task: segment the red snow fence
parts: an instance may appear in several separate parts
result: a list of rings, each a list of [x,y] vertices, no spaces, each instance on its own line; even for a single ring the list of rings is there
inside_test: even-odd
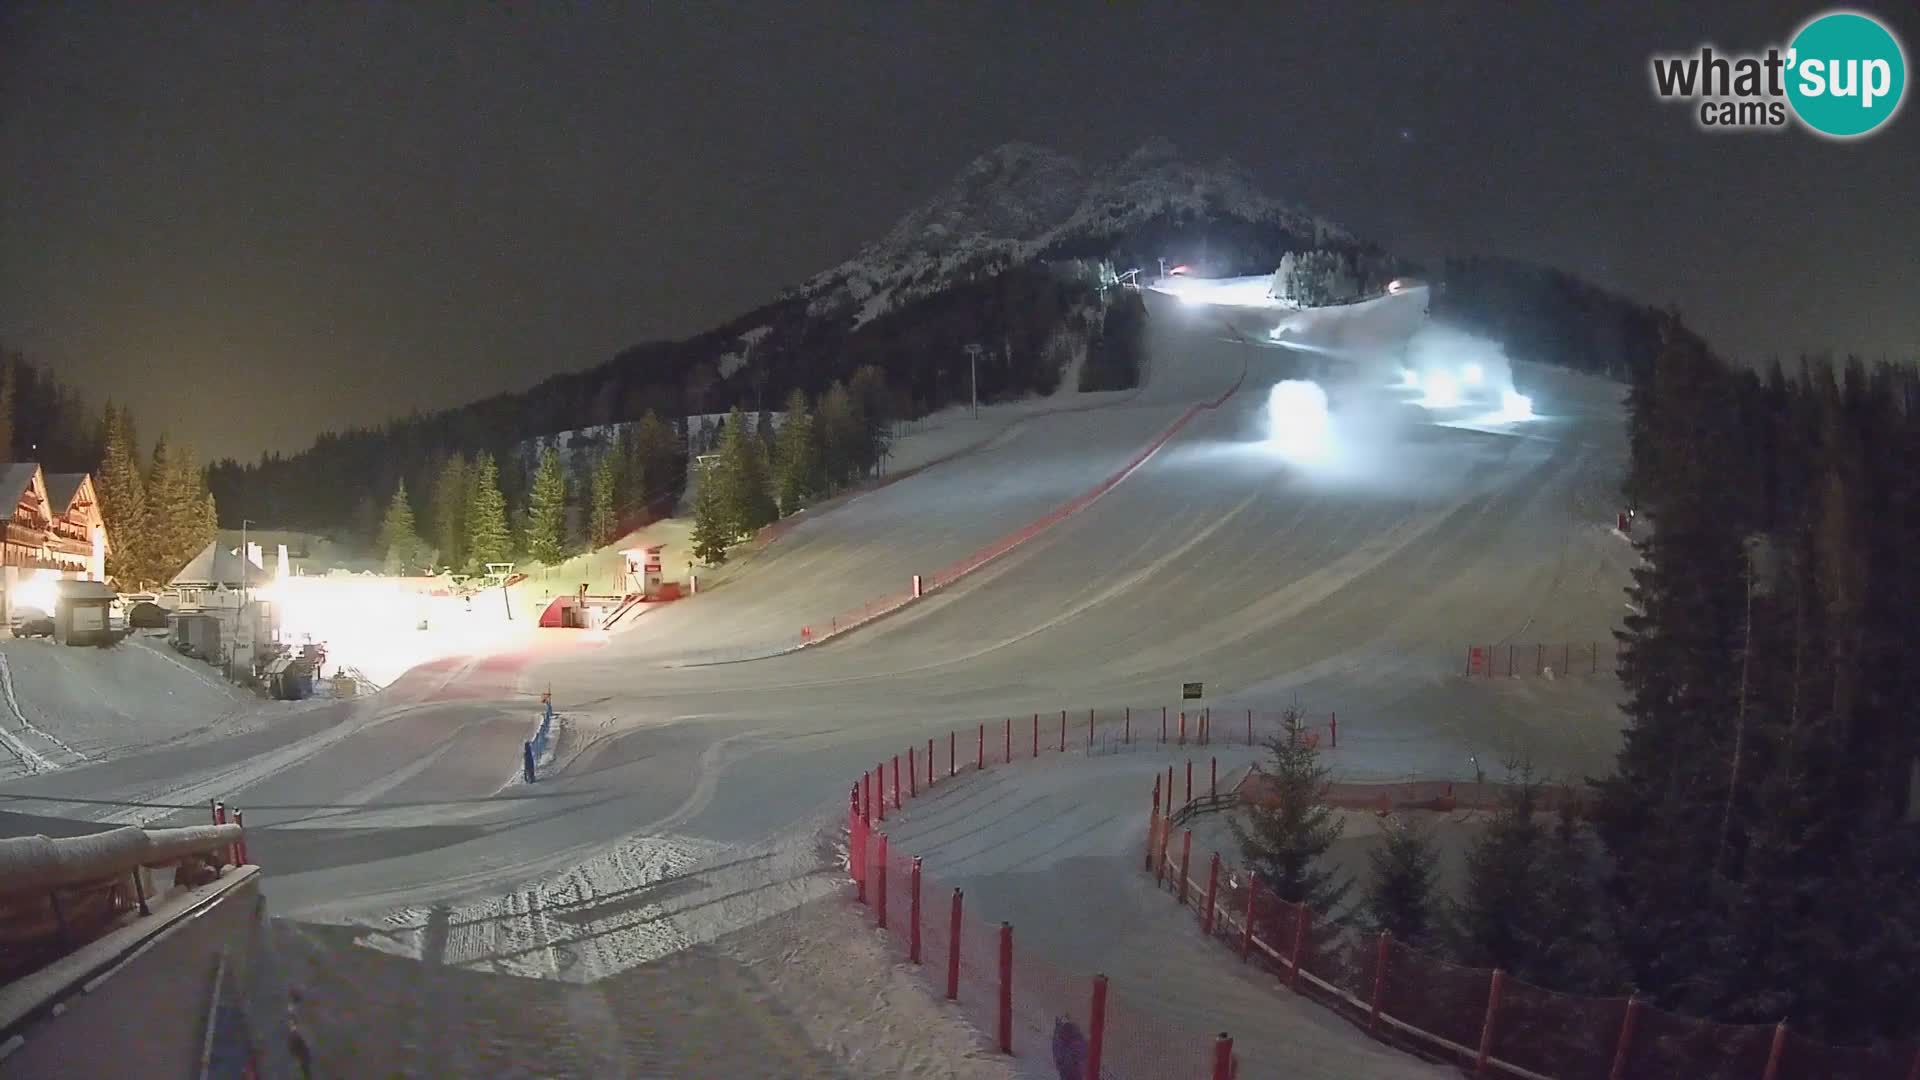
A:
[[[1722,1023],[1674,1014],[1633,998],[1582,997],[1531,986],[1499,970],[1461,966],[1395,941],[1390,934],[1366,932],[1263,891],[1258,876],[1212,852],[1192,852],[1190,831],[1180,826],[1196,814],[1230,806],[1235,796],[1164,798],[1157,778],[1143,864],[1146,872],[1222,947],[1275,974],[1281,988],[1314,998],[1386,1043],[1462,1066],[1474,1075],[1573,1080],[1685,1077],[1691,1080],[1913,1080],[1920,1075],[1920,1046],[1840,1047],[1817,1043],[1795,1034],[1786,1023],[1752,1025]],[[1389,785],[1369,803],[1360,785],[1340,785],[1364,807],[1378,803],[1390,808],[1425,805],[1419,785]],[[1469,796],[1492,806],[1492,793]]]
[[[1193,1077],[1227,1078],[1235,1074],[1230,1036],[1183,1029],[1139,997],[1109,983],[1105,976],[1066,972],[1019,939],[1017,926],[984,921],[967,909],[965,894],[925,870],[920,859],[889,847],[887,835],[877,827],[887,809],[926,790],[917,783],[899,787],[889,766],[867,773],[852,789],[849,805],[849,869],[859,900],[871,909],[877,926],[890,934],[910,963],[922,967],[930,986],[958,1005],[998,1053],[1050,1063],[1036,1072],[1111,1080]],[[933,785],[946,782],[950,774],[935,766]]]
[[[1613,675],[1617,672],[1620,657],[1617,641],[1591,641],[1580,642],[1471,644],[1464,648],[1464,673],[1466,677],[1549,678]]]

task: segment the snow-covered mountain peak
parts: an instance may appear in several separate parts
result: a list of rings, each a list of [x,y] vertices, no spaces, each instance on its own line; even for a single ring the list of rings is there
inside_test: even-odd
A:
[[[815,277],[800,290],[814,315],[850,310],[857,326],[914,297],[929,295],[962,280],[1037,258],[1106,257],[1118,247],[1135,246],[1136,231],[1154,225],[1157,236],[1181,229],[1205,235],[1209,229],[1249,228],[1292,238],[1302,246],[1353,239],[1345,229],[1264,194],[1247,169],[1230,160],[1204,165],[1185,160],[1171,139],[1154,136],[1114,165],[1091,169],[1066,154],[1028,143],[1007,143],[973,159],[927,202],[903,215],[888,233],[853,259]]]

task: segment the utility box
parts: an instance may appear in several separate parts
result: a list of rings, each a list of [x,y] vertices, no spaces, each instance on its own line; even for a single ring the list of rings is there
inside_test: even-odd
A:
[[[78,580],[63,580],[56,583],[53,639],[58,643],[73,646],[111,644],[114,638],[110,623],[110,608],[118,598],[116,591],[99,582]]]

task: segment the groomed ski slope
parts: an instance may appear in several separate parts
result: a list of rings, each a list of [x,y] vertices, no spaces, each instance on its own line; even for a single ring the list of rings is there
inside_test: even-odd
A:
[[[544,917],[550,902],[599,907],[695,860],[718,867],[842,810],[851,776],[914,741],[980,720],[1055,708],[1165,704],[1185,681],[1205,681],[1210,701],[1341,712],[1341,770],[1351,776],[1456,775],[1520,752],[1551,776],[1603,768],[1618,736],[1610,678],[1462,679],[1468,643],[1608,640],[1632,550],[1610,532],[1623,451],[1617,387],[1542,369],[1520,373],[1545,419],[1506,433],[1446,427],[1368,382],[1334,395],[1386,421],[1366,467],[1345,478],[1305,474],[1260,447],[1267,389],[1301,370],[1302,353],[1252,345],[1213,316],[1152,297],[1151,377],[1141,393],[1099,409],[1029,416],[983,446],[814,516],[731,572],[724,587],[654,612],[609,636],[545,634],[514,654],[449,659],[412,672],[377,697],[316,708],[222,739],[196,739],[8,783],[5,792],[102,803],[22,803],[18,809],[100,819],[189,820],[203,811],[164,809],[219,797],[247,808],[251,844],[276,912],[379,926],[392,913],[473,909],[555,930],[556,940],[673,928],[701,941],[804,901],[755,884],[746,863],[725,920],[638,898],[613,928]],[[1202,412],[1123,482],[1073,516],[937,596],[827,645],[751,662],[685,667],[686,658],[777,641],[978,549],[1100,482],[1190,407],[1239,385],[1220,408]],[[517,783],[519,741],[532,733],[539,691],[550,685],[562,714],[557,770],[534,786]]]

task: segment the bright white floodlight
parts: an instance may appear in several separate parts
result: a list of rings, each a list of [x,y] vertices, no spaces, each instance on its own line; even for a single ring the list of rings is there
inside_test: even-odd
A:
[[[1330,420],[1326,394],[1320,386],[1309,381],[1289,380],[1275,385],[1270,392],[1268,405],[1269,445],[1281,455],[1296,462],[1313,462],[1323,460],[1330,451]]]
[[[1480,386],[1484,379],[1484,371],[1479,363],[1468,363],[1462,367],[1462,382],[1468,386]]]
[[[1448,408],[1460,405],[1460,391],[1456,380],[1446,372],[1436,371],[1429,374],[1423,382],[1425,395],[1418,404],[1428,408]]]

